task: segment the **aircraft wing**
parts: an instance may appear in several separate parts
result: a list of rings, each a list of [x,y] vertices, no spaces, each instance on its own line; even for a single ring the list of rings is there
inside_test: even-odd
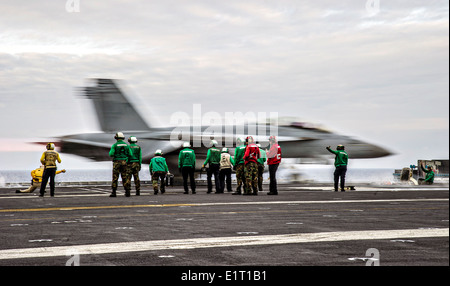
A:
[[[317,140],[316,138],[304,137],[285,136],[278,136],[277,139],[278,142],[289,142],[304,141],[308,141]],[[266,137],[265,135],[266,139],[264,140],[267,140],[267,135]]]
[[[57,143],[62,153],[72,154],[85,157],[92,160],[99,161],[110,161],[109,152],[114,142],[102,142],[71,138],[66,138]],[[169,141],[154,139],[141,139],[138,143],[141,147],[143,152],[142,157],[144,163],[148,163],[153,156],[154,158],[154,152],[159,149],[162,150],[163,154],[167,155],[181,148],[182,141],[180,144],[173,144]]]
[[[57,143],[60,148],[60,152],[65,153],[71,154],[84,157],[96,161],[108,161],[112,159],[109,156],[109,151],[111,147],[111,144],[108,144],[99,142],[91,141],[76,139],[64,139]]]

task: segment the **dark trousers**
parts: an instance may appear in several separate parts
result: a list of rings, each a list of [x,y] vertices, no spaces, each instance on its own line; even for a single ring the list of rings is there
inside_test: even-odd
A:
[[[337,166],[334,173],[334,187],[335,191],[338,191],[339,181],[340,178],[340,182],[341,190],[344,190],[345,183],[345,179],[347,168],[348,167],[344,165],[342,166]]]
[[[276,174],[279,164],[271,164],[273,165],[269,165],[269,173],[270,179],[269,192],[274,193],[278,193],[277,188]]]
[[[182,175],[183,179],[183,182],[185,193],[188,193],[188,177],[189,177],[192,193],[195,193],[196,185],[194,175],[194,168],[192,167],[183,167],[181,170]]]
[[[263,178],[264,168],[265,168],[264,164],[259,164],[258,162],[258,191],[261,192],[263,191]]]
[[[46,186],[49,179],[50,179],[50,195],[53,196],[54,196],[55,186],[55,180],[56,168],[45,168],[43,174],[42,181],[40,189],[40,194],[43,195],[44,195]]]
[[[218,164],[209,164],[209,167],[207,171],[207,177],[208,193],[212,191],[212,177],[214,174],[215,186],[216,191],[217,193],[220,189],[219,172],[220,165]]]
[[[220,182],[220,192],[223,193],[225,188],[225,183],[226,181],[227,191],[230,192],[232,191],[231,175],[232,171],[231,168],[227,168],[220,170],[219,176]]]

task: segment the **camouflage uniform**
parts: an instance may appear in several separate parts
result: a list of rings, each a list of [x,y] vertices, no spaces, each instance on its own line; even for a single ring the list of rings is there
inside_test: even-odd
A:
[[[125,194],[128,198],[130,196],[131,184],[130,172],[127,164],[129,159],[132,155],[131,149],[130,149],[129,145],[119,138],[118,138],[116,143],[111,147],[109,154],[113,159],[112,189],[112,193],[111,193],[110,197],[115,197],[118,184],[119,174],[122,178],[122,182],[125,190]]]
[[[258,188],[259,192],[262,192],[263,190],[263,175],[265,167],[265,163],[267,159],[266,156],[266,152],[262,149],[260,147],[260,158],[257,160],[258,164]]]
[[[241,188],[244,183],[244,190],[245,188],[245,180],[244,165],[243,163],[241,164],[236,165],[235,169],[236,173],[237,187],[236,191],[238,192],[236,193],[241,193]]]
[[[112,190],[115,195],[115,193],[118,187],[118,184],[119,174],[122,178],[122,183],[125,190],[126,194],[129,194],[131,189],[131,178],[127,162],[126,160],[118,160],[113,162],[113,166],[112,185]]]
[[[154,191],[154,194],[157,194],[159,190],[158,185],[158,179],[160,179],[160,186],[161,194],[165,193],[165,178],[167,174],[167,172],[159,171],[155,171],[152,175],[152,183]]]
[[[139,172],[141,168],[141,164],[138,162],[130,162],[132,163],[128,163],[129,178],[130,186],[130,190],[131,188],[131,179],[134,175],[134,180],[136,191],[136,195],[140,195],[140,183]]]
[[[240,195],[242,186],[244,183],[244,189],[245,187],[245,180],[244,165],[244,161],[243,157],[245,152],[245,145],[241,145],[236,147],[235,152],[234,161],[234,165],[236,173],[237,186],[236,190],[235,195]]]
[[[258,195],[258,165],[257,161],[260,157],[260,151],[258,146],[252,142],[253,138],[251,137],[246,138],[249,142],[245,150],[244,158],[245,170],[245,179],[244,195]]]
[[[250,162],[245,165],[245,179],[244,190],[244,194],[257,194],[258,190],[258,164],[254,162]]]
[[[160,178],[161,182],[160,187],[162,195],[165,191],[165,178],[168,172],[169,172],[167,164],[165,158],[163,158],[160,154],[156,154],[158,155],[151,159],[149,167],[150,174],[152,175],[152,183],[155,196],[158,192],[158,181]]]
[[[140,195],[140,184],[139,171],[141,170],[142,158],[142,154],[141,147],[133,142],[129,140],[130,144],[130,147],[132,154],[128,161],[129,176],[130,184],[130,189],[131,187],[131,180],[133,176],[134,178],[135,187],[136,191],[136,195]],[[135,139],[135,137],[130,137],[130,139],[133,138]]]

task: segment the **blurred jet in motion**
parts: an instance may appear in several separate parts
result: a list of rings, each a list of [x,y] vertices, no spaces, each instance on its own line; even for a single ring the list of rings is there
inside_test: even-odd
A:
[[[276,130],[278,142],[282,149],[283,158],[315,158],[321,161],[331,156],[324,147],[331,146],[344,145],[351,159],[384,157],[392,153],[382,148],[350,137],[337,134],[297,122],[282,124],[259,123],[228,126],[221,127],[222,132],[208,132],[209,126],[191,126],[183,129],[178,126],[172,127],[152,127],[142,118],[123,93],[116,81],[109,79],[95,79],[95,86],[83,88],[83,95],[93,102],[102,132],[70,135],[57,138],[56,145],[60,148],[60,152],[77,155],[97,161],[107,161],[111,160],[108,153],[114,141],[115,132],[122,131],[126,137],[133,136],[137,137],[142,150],[143,163],[149,163],[156,150],[161,150],[168,163],[170,172],[176,173],[177,169],[179,152],[182,148],[183,142],[189,141],[195,152],[197,161],[196,168],[200,169],[206,157],[207,151],[210,146],[206,146],[212,139],[230,143],[234,146],[227,146],[233,154],[237,138],[244,138],[248,135],[252,135],[263,147],[267,146],[271,131]],[[258,134],[249,134],[256,130]]]

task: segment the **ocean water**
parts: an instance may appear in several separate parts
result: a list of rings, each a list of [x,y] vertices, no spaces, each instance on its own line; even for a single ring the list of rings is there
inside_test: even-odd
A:
[[[317,166],[304,164],[302,165],[292,165],[280,167],[277,173],[277,178],[279,183],[296,182],[325,183],[329,183],[333,182],[333,178],[334,166]],[[393,174],[394,169],[362,168],[349,168],[347,172],[346,179],[347,183],[362,183],[389,184],[396,181]],[[112,173],[112,169],[97,169],[83,170],[75,169],[56,175],[56,182],[107,182],[111,181]],[[0,170],[0,187],[15,185],[21,186],[30,184],[31,178],[30,170]],[[151,178],[148,168],[143,167],[139,175],[141,180],[149,181]],[[269,175],[267,171],[263,176],[267,183]],[[206,175],[204,171],[199,179],[206,179]],[[266,171],[269,169],[266,166]]]
[[[321,166],[304,164],[302,165],[292,165],[278,170],[277,176],[280,180],[288,182],[295,181],[317,183],[332,183],[334,180],[334,166]],[[395,169],[383,168],[348,168],[346,175],[346,183],[362,183],[385,184],[391,184],[396,181],[396,179],[393,174]]]

